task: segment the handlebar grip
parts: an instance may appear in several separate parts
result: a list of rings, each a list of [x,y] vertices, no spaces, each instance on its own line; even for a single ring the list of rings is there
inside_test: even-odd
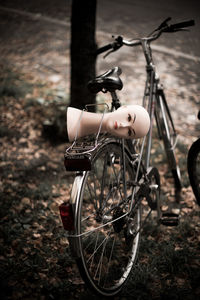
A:
[[[97,48],[96,55],[98,55],[108,50],[113,48],[113,45],[112,44],[108,44],[104,46],[98,49]]]
[[[169,26],[170,30],[174,30],[183,28],[191,26],[194,26],[195,25],[195,21],[194,20],[190,20],[188,21],[187,21],[179,23],[173,24]]]

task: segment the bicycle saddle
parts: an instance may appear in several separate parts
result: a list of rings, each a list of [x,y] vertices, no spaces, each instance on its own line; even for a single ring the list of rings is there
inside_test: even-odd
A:
[[[98,93],[100,91],[105,92],[110,91],[108,92],[113,92],[116,90],[121,90],[123,86],[123,84],[119,76],[122,72],[120,67],[116,67],[114,68],[109,70],[103,74],[99,76],[88,82],[88,87],[90,91],[94,93]]]

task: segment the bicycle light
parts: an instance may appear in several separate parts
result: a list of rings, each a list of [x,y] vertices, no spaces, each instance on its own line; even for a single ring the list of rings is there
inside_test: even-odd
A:
[[[71,204],[64,202],[66,203],[63,203],[59,206],[60,214],[62,221],[64,229],[68,231],[73,231],[74,229],[74,219],[73,215],[72,206]]]

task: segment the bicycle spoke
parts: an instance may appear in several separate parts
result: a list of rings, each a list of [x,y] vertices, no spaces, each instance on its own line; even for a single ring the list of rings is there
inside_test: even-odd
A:
[[[107,265],[107,271],[105,271],[106,275],[104,281],[104,285],[103,285],[104,287],[105,283],[107,280],[109,269],[111,264],[111,260],[112,256],[115,243],[116,238],[114,235],[114,237],[111,250]]]
[[[101,274],[103,262],[103,258],[107,242],[108,242],[109,236],[107,236],[104,244],[103,245],[102,253],[101,254],[98,265],[97,266],[96,272],[95,273],[94,278],[97,278],[98,270],[100,270],[99,273],[98,280],[99,284],[101,279]]]
[[[95,248],[95,249],[91,256],[87,259],[87,264],[97,252],[100,247],[104,244],[104,242],[107,238],[106,236],[104,239],[100,244],[100,246],[99,244],[97,248]]]

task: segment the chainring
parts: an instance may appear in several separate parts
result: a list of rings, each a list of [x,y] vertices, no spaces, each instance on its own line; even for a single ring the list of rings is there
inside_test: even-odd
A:
[[[146,196],[146,197],[148,204],[152,210],[157,210],[158,208],[160,196],[160,176],[157,168],[153,167],[152,167],[147,170],[147,176],[149,183],[149,192]]]

